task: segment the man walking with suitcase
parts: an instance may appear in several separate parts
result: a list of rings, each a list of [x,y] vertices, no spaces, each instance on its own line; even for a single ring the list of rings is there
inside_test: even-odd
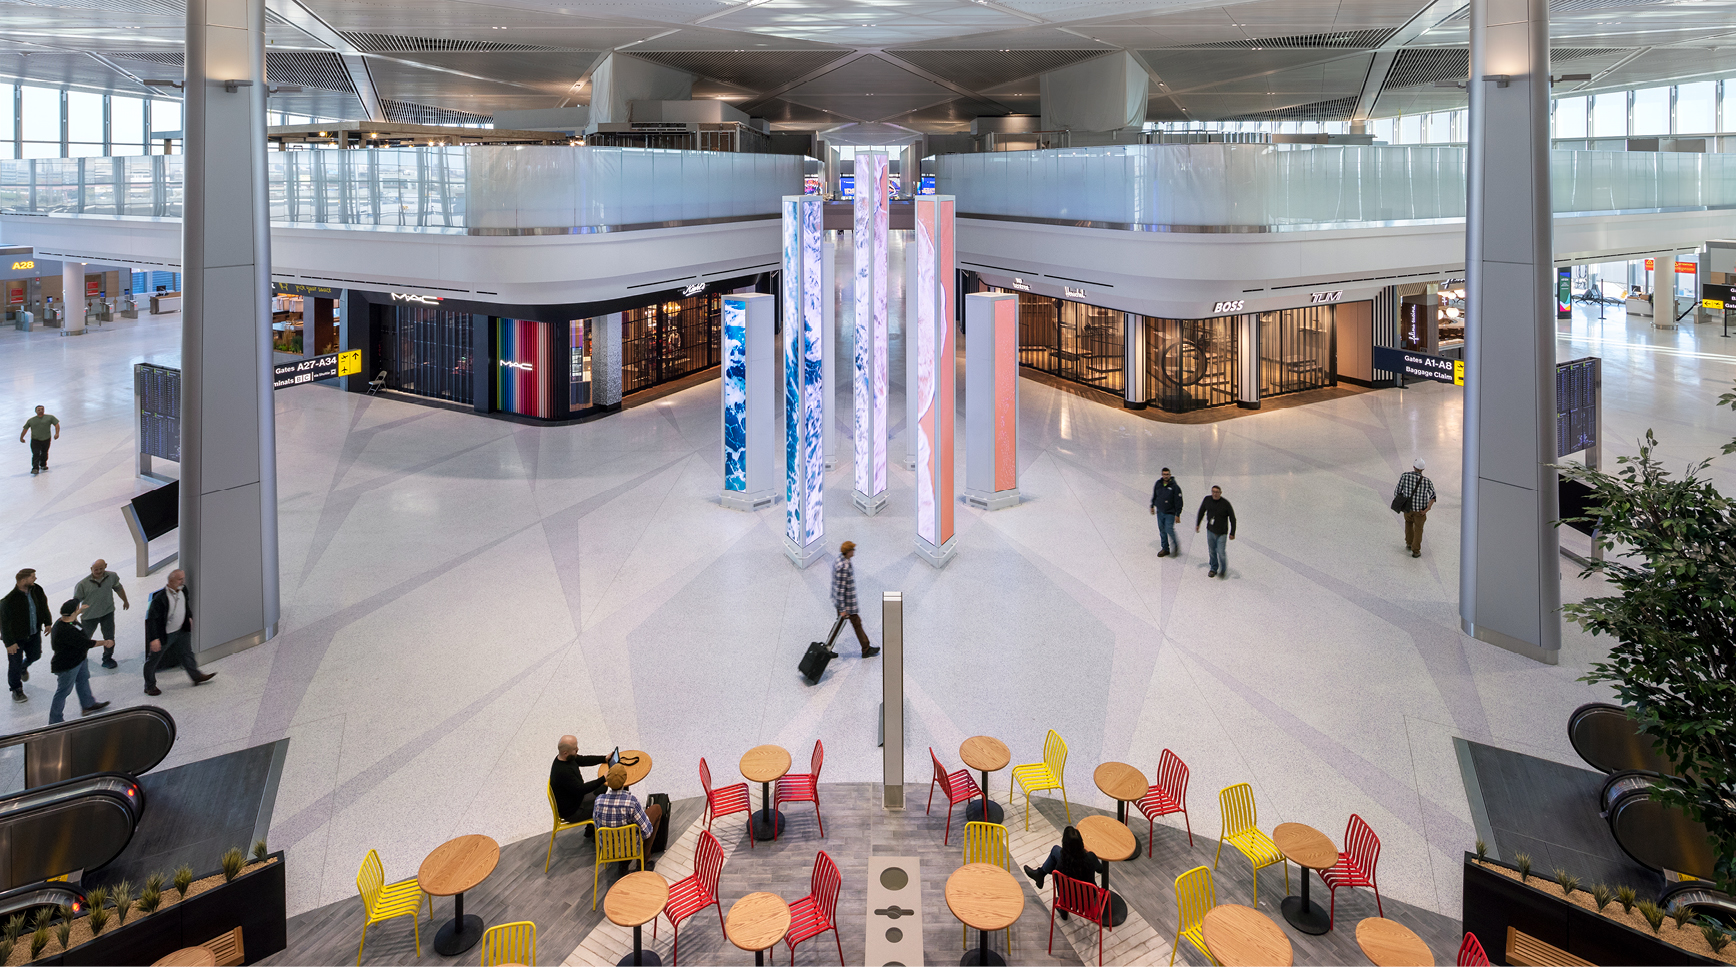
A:
[[[832,602],[841,620],[848,618],[861,644],[861,657],[869,658],[878,654],[880,649],[871,645],[865,631],[859,614],[852,559],[856,545],[849,540],[841,544],[839,557],[833,568],[832,583]]]

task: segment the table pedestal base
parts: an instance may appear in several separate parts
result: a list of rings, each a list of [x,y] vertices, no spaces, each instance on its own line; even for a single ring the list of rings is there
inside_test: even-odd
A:
[[[1302,895],[1286,897],[1282,900],[1281,908],[1286,921],[1302,933],[1313,935],[1321,935],[1327,933],[1330,928],[1330,919],[1327,911],[1318,904],[1309,901],[1305,889]]]
[[[1104,926],[1117,927],[1124,923],[1128,915],[1128,907],[1125,900],[1116,892],[1110,890],[1110,902]]]
[[[960,961],[961,967],[969,967],[969,965],[995,965],[995,967],[1004,967],[1006,961],[999,955],[988,948],[988,931],[979,931],[980,939],[979,947],[968,951]]]
[[[987,803],[988,819],[983,819],[984,802],[980,799],[972,799],[968,805],[965,816],[968,821],[988,822],[998,824],[1004,824],[1004,811],[1001,805],[992,801]]]
[[[769,812],[762,810],[754,813],[752,820],[752,834],[755,840],[762,841],[772,840],[782,833],[785,826],[785,818],[781,811]]]
[[[638,955],[641,959],[637,959],[635,954],[630,953],[618,962],[618,967],[634,967],[634,965],[645,965],[645,967],[661,967],[662,962],[659,955],[655,951],[645,950]]]
[[[478,916],[460,914],[440,927],[436,935],[433,946],[435,951],[443,956],[454,956],[469,950],[479,942],[484,931],[483,920]]]

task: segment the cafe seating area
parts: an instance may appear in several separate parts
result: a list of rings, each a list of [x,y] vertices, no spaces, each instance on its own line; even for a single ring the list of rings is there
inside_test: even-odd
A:
[[[973,736],[956,753],[968,768],[952,771],[934,748],[929,789],[909,783],[905,809],[885,809],[877,784],[819,782],[825,747],[816,741],[807,774],[791,775],[791,754],[776,745],[741,752],[736,783],[719,786],[707,760],[692,764],[705,795],[673,801],[667,816],[667,846],[644,857],[635,826],[584,834],[554,816],[554,830],[499,847],[488,836],[458,836],[424,860],[417,877],[388,885],[381,861],[394,876],[418,859],[368,855],[357,897],[291,919],[288,948],[269,962],[394,964],[615,963],[863,963],[874,929],[894,939],[919,930],[926,962],[1046,964],[1450,964],[1459,959],[1464,936],[1455,920],[1378,894],[1379,837],[1358,815],[1349,817],[1342,847],[1303,823],[1261,826],[1254,785],[1242,782],[1220,791],[1220,835],[1196,837],[1187,802],[1187,768],[1181,756],[1165,748],[1144,766],[1105,762],[1093,768],[1094,783],[1113,811],[1068,797],[1066,742],[1054,731],[1028,742],[1042,759],[994,779],[1013,760],[1012,749],[993,737]],[[1021,867],[1041,868],[1070,824],[1103,864],[1102,880],[1087,882],[1053,870],[1040,890]],[[874,906],[868,868],[891,857],[917,872],[921,904]],[[658,784],[649,753],[629,752],[639,763],[630,787],[644,802]],[[1309,899],[1309,880],[1329,889],[1326,910]],[[944,792],[949,816],[929,808],[934,791]],[[1006,824],[1004,804],[1025,813]]]

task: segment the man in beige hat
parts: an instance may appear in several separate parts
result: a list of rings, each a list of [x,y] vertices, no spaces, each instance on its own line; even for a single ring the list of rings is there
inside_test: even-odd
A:
[[[662,816],[661,806],[654,803],[647,810],[626,786],[627,772],[626,767],[617,763],[608,770],[605,779],[607,790],[595,799],[592,816],[598,829],[617,828],[637,823],[645,840],[645,855],[649,855],[649,847]],[[648,861],[645,869],[652,869]]]
[[[832,578],[832,601],[840,618],[849,618],[861,646],[861,657],[868,658],[878,654],[880,649],[871,645],[863,626],[859,612],[853,570],[852,559],[856,545],[850,541],[844,541],[840,546],[839,558],[834,566]]]

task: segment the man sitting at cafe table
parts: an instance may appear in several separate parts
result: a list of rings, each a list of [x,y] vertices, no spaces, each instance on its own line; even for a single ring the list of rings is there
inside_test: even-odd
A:
[[[604,778],[588,779],[584,770],[588,767],[602,765],[608,761],[608,755],[583,755],[578,753],[578,741],[575,735],[563,735],[557,744],[557,756],[551,766],[549,783],[561,818],[566,822],[583,822],[592,818],[594,800],[603,790],[605,783]],[[587,839],[592,835],[591,828],[586,828]]]
[[[598,796],[594,804],[593,818],[598,828],[615,828],[637,823],[645,840],[645,855],[650,853],[649,847],[662,816],[662,806],[654,803],[647,808],[626,787],[627,769],[616,763],[608,771],[605,778],[607,791]],[[646,869],[652,868],[647,862]]]

